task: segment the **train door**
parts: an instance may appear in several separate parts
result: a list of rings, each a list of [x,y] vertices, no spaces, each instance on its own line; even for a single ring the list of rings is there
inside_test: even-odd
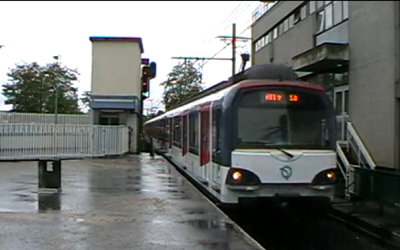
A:
[[[182,116],[182,151],[182,155],[183,157],[187,154],[188,150],[188,118],[189,114],[188,112],[184,112]]]
[[[201,140],[200,141],[200,157],[201,177],[206,180],[207,180],[207,171],[206,164],[209,163],[210,159],[210,108],[210,104],[205,104],[201,109],[200,114],[201,112],[200,131],[201,131],[200,136]]]

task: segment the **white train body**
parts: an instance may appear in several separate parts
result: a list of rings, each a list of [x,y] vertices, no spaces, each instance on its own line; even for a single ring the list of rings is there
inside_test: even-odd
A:
[[[152,137],[155,148],[164,150],[177,164],[181,168],[222,204],[237,204],[241,198],[267,198],[279,196],[288,198],[293,197],[314,200],[332,200],[334,193],[336,166],[335,137],[335,116],[332,105],[323,88],[306,83],[264,80],[245,80],[165,113],[146,122],[144,126],[146,137]]]

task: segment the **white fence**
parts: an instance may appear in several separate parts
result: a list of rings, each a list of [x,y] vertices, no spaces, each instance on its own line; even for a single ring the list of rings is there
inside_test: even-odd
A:
[[[67,125],[63,124],[59,125],[49,124],[0,124],[0,160],[16,160],[35,159],[45,157],[77,158],[90,157],[98,157],[112,155],[120,155],[129,152],[129,130],[127,126],[109,126],[87,125]]]
[[[27,113],[18,113],[0,112],[0,124],[7,123],[22,123],[29,124],[27,123],[42,124],[55,124],[55,114],[49,114]],[[80,114],[76,115],[66,114],[57,114],[57,124],[77,124],[88,125],[92,123],[91,115],[87,114]]]

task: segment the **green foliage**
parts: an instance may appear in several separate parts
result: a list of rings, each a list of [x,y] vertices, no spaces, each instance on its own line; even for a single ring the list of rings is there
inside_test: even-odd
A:
[[[9,78],[8,83],[4,84],[2,93],[6,98],[5,104],[12,105],[12,112],[18,112],[41,113],[55,113],[56,93],[58,97],[58,113],[63,114],[78,114],[82,112],[79,111],[77,88],[73,87],[73,82],[77,80],[78,73],[77,70],[73,70],[55,63],[42,66],[35,62],[29,64],[25,63],[18,64],[6,74]]]
[[[201,85],[202,81],[201,73],[195,68],[193,63],[188,62],[185,64],[179,64],[173,67],[173,71],[168,74],[166,81],[160,84],[164,87],[163,98],[163,102],[165,105],[165,109],[168,110],[177,106],[181,103],[187,100],[202,91],[203,89]]]
[[[91,98],[90,100],[91,92],[89,91],[84,91],[84,92],[81,97],[80,100],[85,108],[88,108],[90,103]]]

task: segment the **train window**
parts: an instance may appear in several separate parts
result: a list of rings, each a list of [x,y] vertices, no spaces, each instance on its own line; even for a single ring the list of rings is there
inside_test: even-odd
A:
[[[182,121],[183,127],[182,132],[183,130],[182,141],[182,146],[183,152],[182,150],[183,155],[186,154],[187,150],[187,138],[188,130],[187,132],[188,128],[187,130],[188,124],[187,125],[188,121],[188,117],[187,114],[186,114],[182,116]]]
[[[189,121],[189,151],[194,154],[198,154],[199,140],[199,117],[198,113],[192,113],[194,114],[190,114]]]
[[[271,147],[282,146],[292,148],[322,148],[331,147],[335,144],[329,138],[333,135],[335,114],[327,101],[325,94],[299,89],[281,89],[267,91],[253,90],[245,92],[238,100],[237,119],[237,145],[246,147],[251,146]],[[288,99],[283,102],[271,101],[265,101],[265,93],[270,93],[272,92],[278,93],[284,97],[296,96],[300,101],[292,102]]]
[[[212,157],[213,161],[217,163],[219,162],[218,158],[220,153],[220,130],[221,126],[220,121],[219,123],[222,114],[221,113],[221,109],[219,108],[217,109],[213,109],[212,118]]]
[[[178,147],[181,147],[181,117],[176,117],[174,118],[173,129],[174,129],[173,134],[173,144]]]
[[[168,120],[169,124],[168,122],[169,126],[169,148],[171,148],[173,143],[173,118],[169,118]]]

